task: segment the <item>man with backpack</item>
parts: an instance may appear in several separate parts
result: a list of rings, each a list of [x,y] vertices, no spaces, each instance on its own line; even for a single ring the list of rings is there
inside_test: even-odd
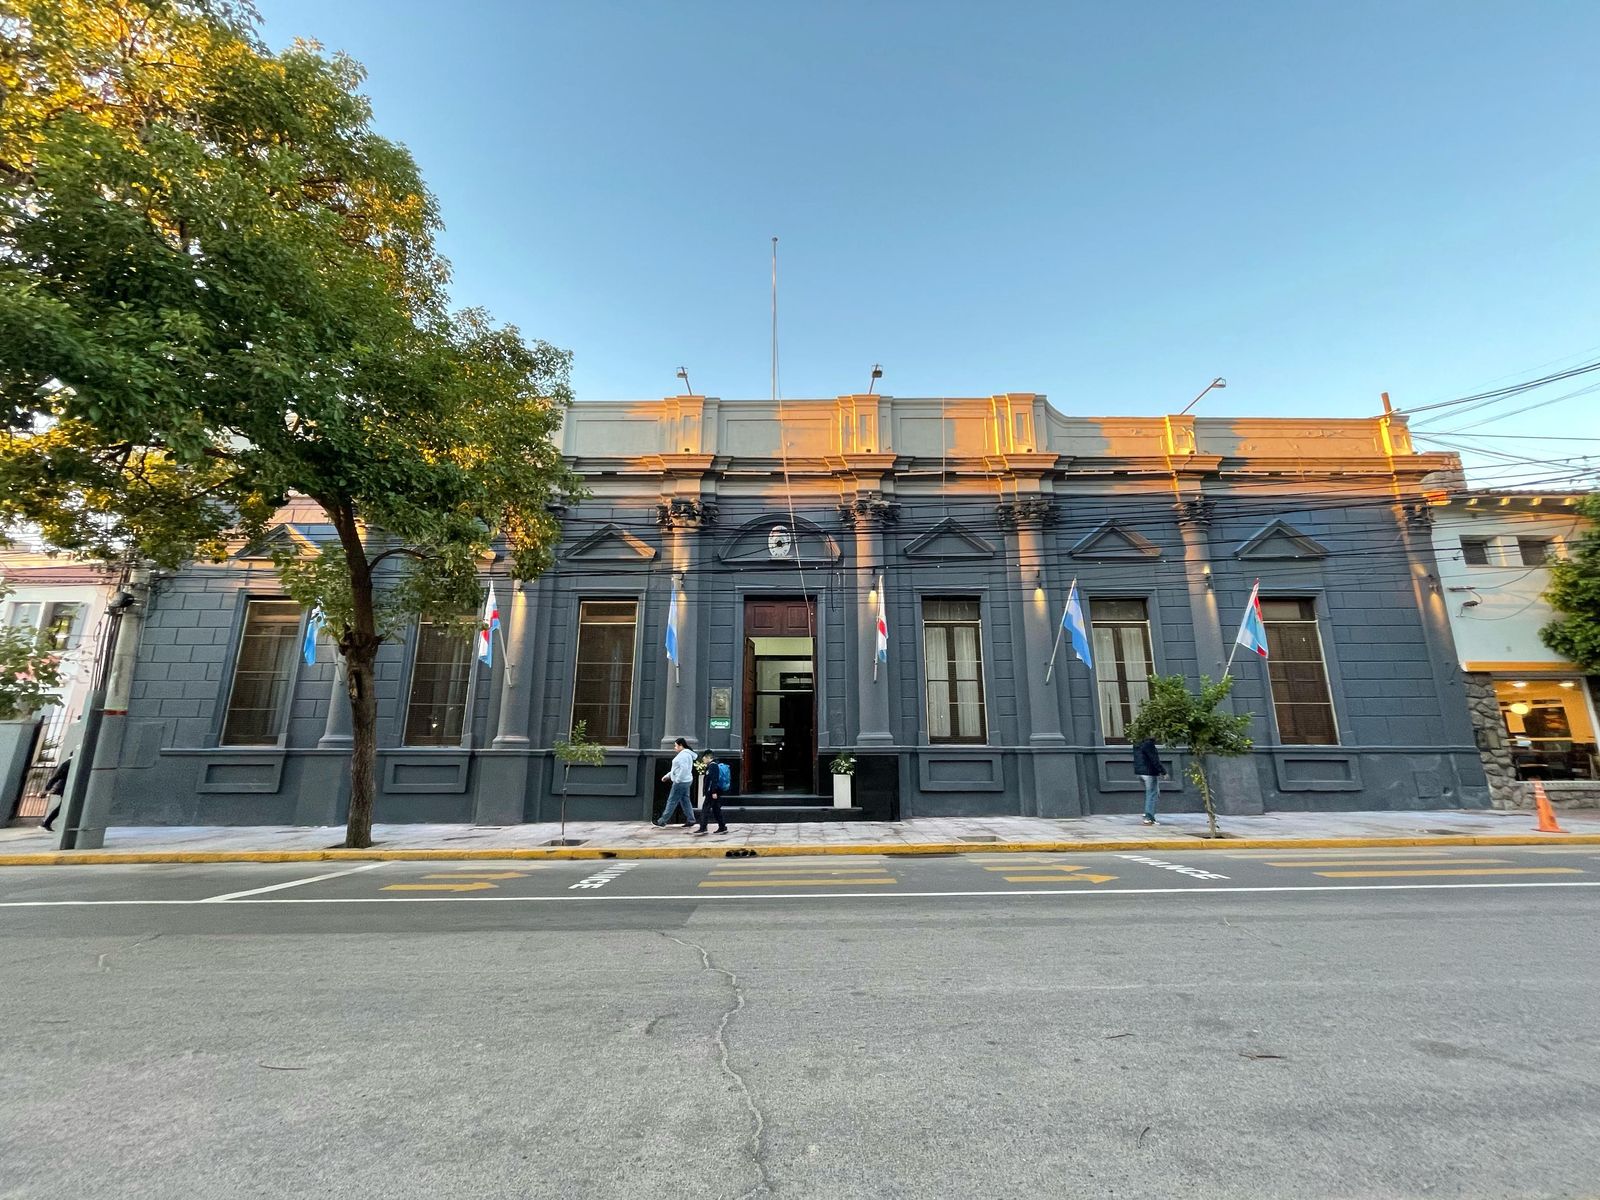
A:
[[[705,836],[708,832],[708,820],[714,815],[718,826],[715,833],[726,834],[728,830],[721,805],[722,799],[731,786],[731,771],[727,765],[718,761],[710,751],[706,751],[701,757],[702,800],[700,811],[700,824],[693,836]]]

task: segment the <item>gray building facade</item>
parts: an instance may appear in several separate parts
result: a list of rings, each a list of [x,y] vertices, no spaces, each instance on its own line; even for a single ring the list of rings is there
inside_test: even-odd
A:
[[[488,562],[504,633],[486,667],[466,641],[421,628],[385,645],[380,660],[379,821],[515,823],[568,818],[640,820],[658,809],[665,749],[678,734],[716,750],[733,768],[746,819],[785,816],[1073,815],[1139,811],[1142,795],[1123,733],[1153,673],[1221,676],[1251,588],[1258,579],[1272,657],[1235,660],[1233,708],[1253,714],[1254,754],[1214,766],[1219,802],[1228,812],[1478,806],[1489,802],[1429,538],[1428,489],[1459,468],[1452,456],[1414,453],[1401,419],[1074,418],[1026,392],[973,399],[909,399],[870,395],[773,403],[686,396],[636,403],[579,403],[568,413],[562,445],[592,494],[562,514],[564,538],[553,570],[522,585]],[[115,791],[113,824],[338,824],[346,808],[349,717],[330,644],[302,662],[303,613],[281,598],[269,560],[242,549],[234,559],[157,580],[143,614]],[[562,774],[550,748],[580,720],[607,748],[606,764]],[[1092,630],[1093,672],[1056,639],[1075,580]],[[274,536],[314,544],[329,536],[313,503],[286,507]],[[859,759],[852,807],[830,809],[828,761],[842,751]],[[1199,807],[1181,748],[1170,748],[1169,810]],[[677,630],[676,662],[664,650],[669,620]]]

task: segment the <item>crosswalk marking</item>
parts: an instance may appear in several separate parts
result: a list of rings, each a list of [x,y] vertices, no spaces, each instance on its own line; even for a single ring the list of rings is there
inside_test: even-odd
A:
[[[849,876],[847,877],[817,878],[812,879],[787,877],[775,878],[717,879],[701,881],[699,887],[704,888],[784,887],[819,886],[891,885],[898,881],[891,877],[875,877]]]
[[[783,875],[809,875],[884,874],[888,872],[883,867],[844,867],[834,868],[812,867],[792,868],[784,867],[761,870],[754,870],[731,868],[718,868],[711,871],[712,876],[733,877],[769,877]]]
[[[1406,859],[1394,858],[1338,858],[1267,861],[1261,865],[1284,868],[1313,868],[1335,866],[1431,866],[1447,864],[1454,865],[1497,865],[1509,863],[1514,860],[1500,859],[1463,859],[1439,857]]]
[[[1525,867],[1452,868],[1416,868],[1405,870],[1374,870],[1362,871],[1344,870],[1315,872],[1321,877],[1358,879],[1425,876],[1490,875],[1571,874],[1583,873],[1580,869],[1567,867]]]

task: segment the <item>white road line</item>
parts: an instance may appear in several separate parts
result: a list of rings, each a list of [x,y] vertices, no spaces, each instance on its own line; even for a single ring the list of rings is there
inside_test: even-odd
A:
[[[1401,884],[1202,887],[1095,889],[1011,889],[925,892],[799,893],[695,893],[652,895],[597,894],[536,896],[492,895],[393,896],[313,898],[273,898],[239,901],[238,906],[374,904],[603,902],[619,903],[708,902],[745,899],[788,900],[959,898],[1050,896],[1082,898],[1120,896],[1259,894],[1314,892],[1341,892],[1593,888],[1600,887],[1600,880],[1572,881]],[[187,906],[207,904],[214,900],[121,900],[0,901],[0,908]]]
[[[343,870],[280,883],[259,888],[209,897],[196,903],[214,903],[229,902],[252,896],[273,892],[337,878],[375,869],[386,865],[386,859]]]

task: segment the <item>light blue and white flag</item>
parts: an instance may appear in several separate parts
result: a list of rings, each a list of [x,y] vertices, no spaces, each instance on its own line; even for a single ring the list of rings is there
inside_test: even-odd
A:
[[[317,647],[317,639],[325,624],[325,616],[322,608],[319,604],[311,610],[304,633],[302,652],[304,661],[308,665],[314,665],[316,661]]]
[[[1075,579],[1072,583],[1062,621],[1062,627],[1068,633],[1075,655],[1092,670],[1093,666],[1091,646],[1080,594]]]
[[[679,664],[678,649],[678,590],[675,583],[672,589],[664,643],[667,658],[675,667]]]

